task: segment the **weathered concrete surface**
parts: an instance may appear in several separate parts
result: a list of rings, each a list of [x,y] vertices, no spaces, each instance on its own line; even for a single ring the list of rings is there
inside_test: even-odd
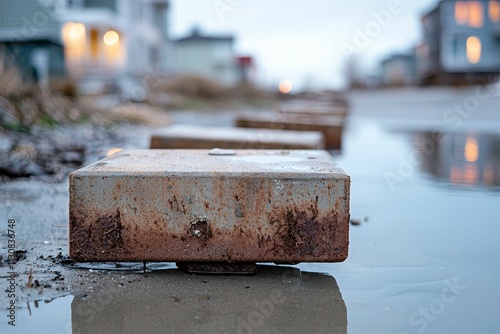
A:
[[[210,149],[214,148],[235,149],[324,149],[324,138],[322,132],[306,131],[299,131],[235,128],[187,125],[177,124],[154,132],[151,137],[151,149]]]
[[[165,261],[188,262],[335,262],[345,260],[348,254],[349,202],[350,179],[326,151],[237,150],[235,155],[223,156],[209,155],[207,150],[131,150],[121,152],[70,174],[70,256],[76,261]]]
[[[122,287],[117,287],[116,281],[108,288],[86,296],[77,296],[73,299],[71,307],[71,320],[73,333],[284,333],[326,333],[343,334],[347,333],[347,310],[334,277],[315,273],[301,272],[297,268],[269,266],[259,266],[257,276],[189,276],[177,270],[169,270],[147,274],[148,277],[136,283],[135,275],[128,277],[129,282]]]
[[[250,128],[262,128],[284,130],[309,131],[318,131],[322,132],[325,138],[325,143],[326,149],[336,150],[341,149],[342,137],[344,122],[344,118],[337,116],[317,116],[313,117],[305,115],[292,115],[283,113],[249,112],[239,114],[235,122],[237,127]]]

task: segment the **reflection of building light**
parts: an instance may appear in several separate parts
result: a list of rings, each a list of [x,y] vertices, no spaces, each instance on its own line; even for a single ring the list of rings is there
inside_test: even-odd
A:
[[[500,20],[500,2],[496,0],[493,0],[489,1],[489,15],[492,22],[499,22]]]
[[[478,150],[478,143],[476,138],[471,137],[467,137],[465,145],[464,155],[467,162],[476,162],[478,158],[479,153]]]
[[[478,179],[478,173],[477,166],[474,164],[467,164],[465,167],[463,182],[465,184],[469,185],[473,185],[477,183]]]
[[[461,171],[458,166],[453,166],[451,167],[450,176],[450,181],[455,184],[460,183],[463,178]]]
[[[458,24],[466,24],[468,20],[468,3],[465,1],[456,1],[455,6],[455,19]]]
[[[470,63],[475,64],[479,62],[481,58],[482,48],[481,42],[479,38],[475,36],[472,36],[467,39],[466,46],[466,52],[467,58]]]
[[[291,92],[292,90],[292,83],[288,80],[281,80],[279,83],[279,91],[282,93],[287,94]]]
[[[111,148],[111,150],[110,148],[106,154],[106,156],[110,156],[122,150],[121,148]]]
[[[472,1],[470,2],[469,3],[469,26],[472,27],[476,28],[480,28],[483,26],[484,20],[483,6],[481,2],[477,1]]]
[[[67,43],[77,42],[85,37],[85,27],[82,23],[78,23],[68,22],[63,26],[62,30],[63,40]]]
[[[484,183],[489,184],[493,184],[495,180],[495,172],[493,166],[490,164],[488,164],[484,166],[483,173],[483,179]]]
[[[118,33],[115,31],[111,30],[107,32],[106,32],[103,37],[103,41],[106,45],[111,46],[116,45],[119,41],[120,38]]]

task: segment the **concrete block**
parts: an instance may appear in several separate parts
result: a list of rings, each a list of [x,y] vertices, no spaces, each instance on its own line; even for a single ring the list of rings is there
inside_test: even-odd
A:
[[[345,118],[337,116],[324,116],[312,117],[305,115],[292,115],[281,113],[253,112],[246,113],[241,113],[236,119],[236,126],[246,128],[262,128],[286,130],[305,131],[317,131],[322,132],[325,138],[325,149],[337,150],[341,149],[343,127]]]
[[[152,134],[151,141],[151,149],[211,149],[216,147],[226,149],[324,149],[324,138],[322,132],[260,129],[217,127],[186,125],[179,124],[158,130]]]
[[[294,103],[285,103],[281,105],[278,109],[279,112],[292,115],[302,115],[316,117],[333,116],[337,116],[342,119],[348,116],[348,107],[343,104],[335,104],[313,103],[302,103],[296,102]]]
[[[164,261],[187,262],[334,262],[346,260],[348,251],[350,179],[326,151],[276,150],[124,150],[70,174],[70,242],[70,256],[77,261]]]

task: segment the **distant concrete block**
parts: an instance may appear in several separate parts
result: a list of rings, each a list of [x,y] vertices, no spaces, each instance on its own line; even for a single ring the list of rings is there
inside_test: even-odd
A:
[[[306,131],[295,131],[263,129],[253,129],[203,126],[183,125],[179,124],[170,126],[154,132],[151,138],[151,149],[209,149],[213,148],[234,149],[324,149],[324,138],[322,132]]]
[[[247,112],[239,115],[236,120],[236,126],[246,128],[262,128],[286,130],[305,131],[317,131],[322,132],[325,138],[325,148],[335,150],[341,149],[343,127],[345,118],[337,116],[322,116],[312,117],[305,115],[292,115],[281,113],[253,112],[251,113]]]
[[[295,103],[284,103],[278,108],[279,112],[287,114],[293,115],[314,116],[312,117],[336,116],[342,119],[348,116],[348,107],[343,104],[327,104],[319,103],[315,104],[294,102]]]
[[[349,230],[349,199],[350,179],[326,151],[240,150],[132,150],[120,152],[70,174],[70,256],[77,261],[164,261],[187,262],[335,262],[345,260],[348,254]]]

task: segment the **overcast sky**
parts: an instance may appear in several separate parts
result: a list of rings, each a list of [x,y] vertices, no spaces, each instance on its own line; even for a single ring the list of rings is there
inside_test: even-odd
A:
[[[351,1],[329,0],[172,0],[171,23],[171,34],[174,39],[189,34],[193,26],[198,26],[205,34],[234,34],[236,41],[235,47],[238,54],[249,54],[255,57],[258,73],[258,82],[268,87],[277,85],[278,80],[289,78],[297,88],[306,86],[310,88],[341,88],[345,81],[345,71],[346,55],[350,51],[357,56],[365,71],[375,73],[381,60],[394,52],[406,52],[421,39],[420,17],[437,4],[439,0],[357,0]],[[390,13],[389,17],[383,15],[378,19],[382,24],[378,23],[373,13],[381,13]],[[367,39],[363,40],[358,31],[368,32]]]

